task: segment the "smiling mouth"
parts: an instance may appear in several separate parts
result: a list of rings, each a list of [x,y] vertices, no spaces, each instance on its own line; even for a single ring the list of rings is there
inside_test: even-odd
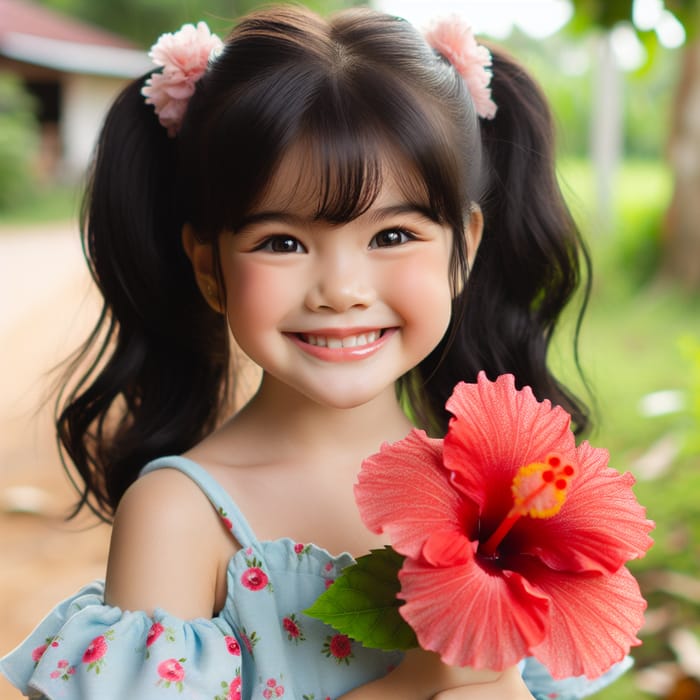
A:
[[[332,336],[308,334],[297,334],[297,338],[310,345],[333,349],[350,348],[361,347],[375,342],[384,334],[384,330],[375,330],[340,338]]]

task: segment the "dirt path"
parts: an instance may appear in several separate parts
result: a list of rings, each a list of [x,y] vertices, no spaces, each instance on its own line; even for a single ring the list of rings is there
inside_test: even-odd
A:
[[[97,304],[81,253],[75,225],[65,224],[32,229],[0,230],[0,656],[20,641],[52,606],[90,580],[103,575],[109,531],[106,526],[93,527],[95,521],[84,517],[66,524],[64,518],[74,496],[60,465],[51,424],[52,405],[42,404],[56,377],[47,373],[84,339],[96,315]],[[0,676],[0,700],[13,700],[21,696]],[[24,505],[36,513],[15,512]]]

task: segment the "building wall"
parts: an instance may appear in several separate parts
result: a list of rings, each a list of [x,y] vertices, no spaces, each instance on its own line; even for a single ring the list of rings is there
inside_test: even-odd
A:
[[[62,83],[62,95],[60,131],[60,138],[62,145],[61,176],[71,179],[81,176],[88,164],[107,109],[128,81],[123,79],[99,76],[75,75],[64,75]]]

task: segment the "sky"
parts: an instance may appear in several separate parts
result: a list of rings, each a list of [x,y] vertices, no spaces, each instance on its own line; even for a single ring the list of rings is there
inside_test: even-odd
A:
[[[483,34],[498,38],[506,38],[515,27],[535,38],[544,38],[558,31],[568,22],[574,12],[568,0],[375,0],[374,5],[383,11],[404,17],[419,27],[427,26],[433,18],[458,14],[468,20],[477,34]],[[663,0],[634,0],[634,22],[639,29],[655,30],[662,45],[668,48],[676,48],[685,42],[685,33],[681,24],[665,7]],[[622,42],[627,41],[627,50],[635,50],[629,48],[629,38],[623,35]]]
[[[536,38],[543,38],[561,29],[571,17],[572,9],[568,0],[429,0],[375,0],[373,4],[380,10],[406,18],[418,27],[427,26],[432,19],[456,14],[467,18],[476,34],[485,34],[497,38],[504,38],[516,27]]]

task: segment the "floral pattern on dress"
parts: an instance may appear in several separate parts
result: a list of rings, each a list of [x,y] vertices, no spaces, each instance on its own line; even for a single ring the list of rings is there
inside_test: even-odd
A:
[[[295,614],[292,613],[282,619],[281,624],[282,628],[287,635],[288,640],[296,644],[306,641],[302,625]]]
[[[163,626],[160,622],[156,621],[151,626],[147,634],[146,643],[145,658],[149,660],[151,653],[151,646],[162,637],[162,640],[173,644],[176,640],[176,635],[175,630],[170,627]]]
[[[237,668],[235,677],[230,682],[224,681],[221,682],[221,686],[223,690],[223,693],[216,696],[213,700],[241,700],[242,696],[242,689],[240,672],[240,668]]]
[[[242,585],[249,590],[254,592],[266,589],[272,593],[274,589],[268,575],[263,569],[263,563],[259,561],[256,557],[250,556],[249,551],[252,555],[252,551],[246,550],[245,560],[247,568],[242,574],[240,578]]]
[[[300,562],[304,556],[308,554],[311,548],[310,544],[295,543],[293,548],[296,555]]]
[[[232,655],[236,656],[240,656],[241,654],[240,644],[236,638],[232,636],[225,636],[224,640],[228,651]]]
[[[334,582],[337,575],[336,569],[333,563],[329,561],[324,566],[324,580],[325,588],[328,589]]]
[[[266,700],[272,700],[272,698],[279,698],[284,696],[286,691],[284,686],[281,682],[281,676],[279,680],[273,677],[269,677],[265,683],[262,692],[262,697]]]
[[[54,648],[59,646],[60,636],[55,636],[53,637],[49,637],[45,639],[44,643],[39,646],[34,648],[31,653],[31,657],[34,662],[35,666],[37,665],[49,647],[54,647]]]
[[[66,658],[58,661],[55,669],[49,674],[51,679],[60,679],[66,681],[70,680],[72,676],[76,673],[76,667],[70,664],[70,663]]]
[[[241,634],[242,640],[247,650],[251,656],[253,655],[255,646],[260,642],[260,638],[255,630],[249,633],[247,632],[245,626],[241,630]]]
[[[229,517],[227,513],[222,506],[219,506],[217,510],[219,516],[226,529],[232,532],[233,530],[233,524]]]
[[[86,671],[94,671],[98,676],[105,664],[105,657],[108,651],[108,641],[114,640],[114,630],[108,630],[105,634],[95,637],[90,643],[84,652],[82,658],[82,663],[87,665]]]
[[[185,669],[183,665],[187,660],[184,658],[170,658],[160,663],[157,668],[157,672],[160,678],[155,685],[169,688],[174,685],[180,693],[184,688]]]
[[[337,634],[327,637],[323,645],[321,653],[328,658],[333,658],[339,664],[345,663],[346,665],[350,665],[350,660],[354,658],[351,639],[345,635],[341,634]]]

